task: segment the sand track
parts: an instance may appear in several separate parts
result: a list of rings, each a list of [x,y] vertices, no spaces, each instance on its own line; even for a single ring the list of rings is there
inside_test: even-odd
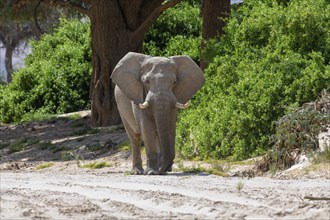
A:
[[[303,180],[278,180],[266,177],[257,177],[250,179],[245,179],[233,177],[227,178],[204,174],[198,175],[179,173],[174,173],[163,176],[135,176],[118,173],[99,174],[91,173],[68,174],[59,172],[29,172],[23,173],[1,172],[1,219],[157,219],[161,218],[166,219],[254,219],[258,218],[267,219],[330,219],[330,201],[315,201],[303,198],[307,196],[322,197],[330,197],[330,180],[323,179]],[[239,192],[238,183],[243,183],[243,187]]]
[[[141,176],[125,175],[131,168],[131,156],[129,152],[124,150],[118,151],[116,147],[127,140],[125,132],[121,126],[102,128],[93,128],[90,124],[89,119],[90,111],[79,112],[80,117],[68,118],[64,115],[59,118],[16,125],[0,125],[0,219],[56,219],[159,219],[314,219],[330,219],[330,200],[309,200],[304,196],[321,197],[330,197],[330,187],[329,162],[309,169],[297,169],[294,173],[288,172],[283,172],[275,176],[279,179],[265,177],[257,177],[250,179],[238,177],[221,177],[204,173],[196,174],[177,172],[162,176]],[[97,161],[105,161],[111,163],[111,167],[100,169],[89,169],[78,166],[78,161],[81,165]],[[235,176],[238,172],[251,169],[252,164],[238,166],[230,165],[232,169],[228,171],[229,176]],[[53,166],[38,170],[36,166],[52,161]],[[185,166],[192,165],[190,161],[180,161]],[[22,146],[18,150],[14,146]]]

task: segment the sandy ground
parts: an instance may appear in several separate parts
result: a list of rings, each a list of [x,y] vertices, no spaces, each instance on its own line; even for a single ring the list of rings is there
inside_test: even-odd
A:
[[[1,219],[330,219],[330,202],[323,200],[310,200],[305,198],[306,196],[319,197],[330,197],[330,181],[325,179],[285,180],[278,180],[265,177],[257,177],[250,179],[244,179],[237,177],[224,178],[213,175],[199,174],[172,173],[164,176],[134,176],[121,173],[113,173],[109,172],[100,173],[88,173],[68,174],[64,172],[27,172],[21,173],[1,172]]]
[[[183,172],[179,169],[179,165],[175,164],[176,171],[162,176],[137,176],[128,174],[131,164],[131,156],[128,151],[116,150],[115,146],[128,140],[125,133],[121,127],[100,129],[96,132],[90,128],[87,117],[67,120],[53,120],[45,122],[36,122],[19,125],[0,125],[0,219],[148,219],[330,219],[330,170],[329,163],[322,165],[322,169],[296,169],[300,171],[284,171],[273,176],[266,174],[250,178],[246,177],[236,177],[239,172],[252,169],[253,165],[249,163],[239,166],[234,166],[226,170],[228,177],[223,177],[200,172],[196,174]],[[80,167],[94,161],[108,161],[113,166],[100,169],[90,169]],[[43,169],[36,169],[37,166],[46,162],[52,162],[53,166]],[[12,152],[17,143],[23,144],[21,149]],[[84,128],[86,132],[81,132]]]

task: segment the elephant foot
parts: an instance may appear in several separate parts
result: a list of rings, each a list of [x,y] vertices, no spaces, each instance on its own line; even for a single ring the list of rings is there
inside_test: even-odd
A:
[[[172,165],[173,164],[169,165],[166,167],[167,166],[163,167],[163,166],[159,169],[159,173],[162,174],[166,174],[166,172],[171,172],[172,170]]]
[[[144,175],[159,175],[159,171],[155,171],[155,170],[149,167],[147,167],[144,171]]]
[[[141,168],[133,167],[130,173],[132,175],[142,175],[144,172],[145,171]]]
[[[168,172],[165,171],[165,172],[161,170],[160,169],[158,173],[160,174],[158,175],[164,175]]]

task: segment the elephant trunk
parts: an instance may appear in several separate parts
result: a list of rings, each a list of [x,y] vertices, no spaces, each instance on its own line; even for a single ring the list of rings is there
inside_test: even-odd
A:
[[[176,115],[177,109],[173,108],[173,104],[168,103],[170,102],[173,103],[173,101],[164,102],[160,101],[162,102],[155,103],[154,110],[154,115],[159,139],[160,149],[160,153],[161,165],[159,171],[162,173],[164,173],[171,170],[173,162],[175,155],[175,129]]]

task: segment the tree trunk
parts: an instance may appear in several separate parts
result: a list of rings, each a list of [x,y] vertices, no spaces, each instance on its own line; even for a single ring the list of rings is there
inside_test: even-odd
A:
[[[12,80],[12,74],[13,70],[12,59],[13,52],[15,48],[10,45],[6,45],[5,60],[5,64],[7,75],[7,83],[10,83]]]
[[[224,19],[228,17],[230,12],[230,0],[203,0],[202,3],[202,15],[203,19],[202,30],[202,39],[203,37],[202,48],[205,43],[205,42],[210,39],[217,37],[224,33],[225,20]],[[201,62],[201,67],[203,70],[207,67],[207,63],[202,57]]]
[[[120,118],[114,96],[114,84],[110,81],[110,76],[115,66],[124,55],[128,52],[137,50],[134,48],[130,48],[129,40],[131,35],[125,23],[124,17],[121,13],[120,7],[117,1],[99,0],[97,4],[93,5],[90,18],[91,18],[91,29],[93,68],[90,93],[91,95],[91,100],[92,124],[95,126],[106,126],[120,123]]]
[[[142,47],[143,39],[145,33],[148,29],[156,20],[163,11],[177,4],[182,0],[172,0],[163,4],[163,0],[99,0],[93,4],[88,13],[91,20],[91,28],[93,71],[92,75],[90,92],[91,104],[91,118],[93,126],[106,126],[120,123],[121,119],[118,111],[114,96],[114,85],[111,81],[110,76],[115,66],[123,56],[130,52],[140,52]]]

